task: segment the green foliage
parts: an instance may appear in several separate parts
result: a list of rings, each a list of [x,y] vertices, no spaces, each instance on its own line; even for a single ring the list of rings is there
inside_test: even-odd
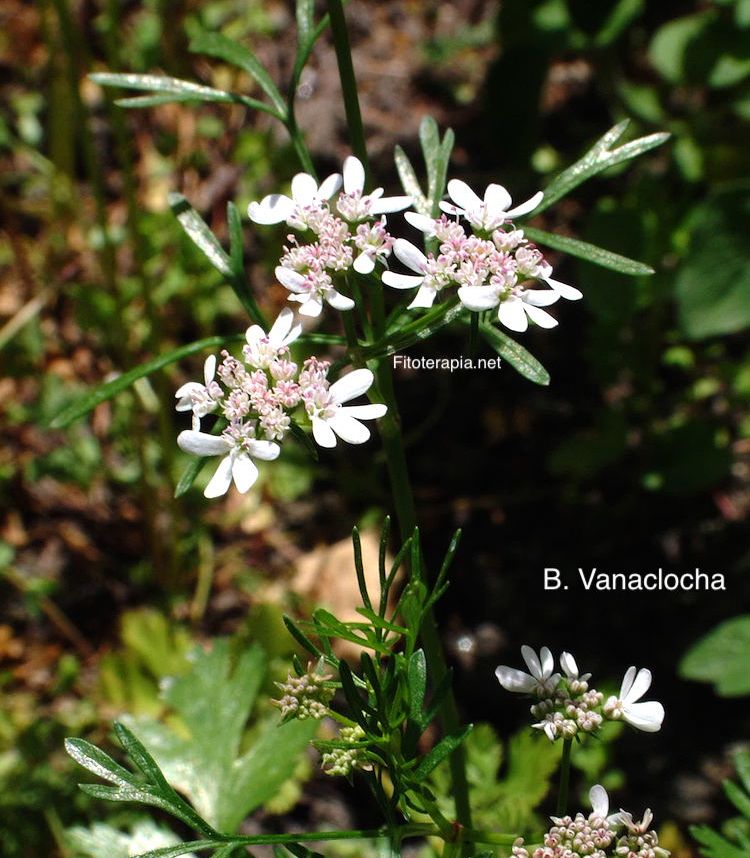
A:
[[[741,750],[734,758],[740,785],[728,780],[723,783],[725,794],[741,815],[725,823],[721,832],[707,825],[691,827],[691,833],[700,845],[700,852],[708,858],[746,858],[750,853],[750,753]]]
[[[750,693],[750,615],[742,615],[725,621],[697,641],[684,656],[679,667],[680,674],[685,678],[714,684],[717,694],[728,697],[743,696]]]
[[[75,858],[130,858],[135,854],[163,847],[176,846],[181,842],[172,832],[145,818],[133,824],[125,832],[107,823],[95,823],[88,827],[78,826],[73,827],[66,832],[66,840]],[[195,856],[187,852],[187,858],[195,858]]]
[[[131,720],[132,726],[148,745],[167,778],[193,802],[199,813],[217,829],[233,832],[249,812],[269,800],[294,773],[300,755],[314,734],[317,726],[314,722],[296,722],[278,726],[278,716],[264,717],[254,727],[247,742],[248,749],[242,753],[246,725],[265,677],[266,656],[259,646],[252,646],[233,661],[228,640],[215,640],[210,651],[198,650],[193,653],[191,671],[167,684],[163,697],[173,714],[166,724],[150,719]]]
[[[511,737],[505,746],[489,724],[478,724],[466,741],[467,767],[474,823],[476,827],[494,830],[538,833],[541,828],[535,811],[549,791],[551,779],[559,764],[560,750],[559,745],[552,744],[542,735],[525,730]],[[443,765],[431,775],[430,784],[447,813],[452,813],[451,802],[450,771]]]

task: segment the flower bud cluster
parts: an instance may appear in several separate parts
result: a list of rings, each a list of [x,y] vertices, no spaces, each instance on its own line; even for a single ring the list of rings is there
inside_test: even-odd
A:
[[[329,362],[311,356],[300,366],[291,359],[289,345],[302,333],[299,325],[293,326],[293,313],[285,307],[267,335],[257,324],[248,329],[241,361],[223,350],[221,364],[211,355],[204,364],[204,383],[189,382],[176,391],[177,411],[192,411],[193,428],[179,434],[178,444],[185,451],[199,456],[220,455],[224,457],[204,493],[208,498],[225,494],[233,480],[240,492],[248,491],[257,478],[258,470],[252,459],[273,460],[279,456],[279,444],[291,430],[293,413],[299,409],[310,422],[315,440],[323,447],[335,447],[338,438],[357,444],[367,441],[371,433],[359,420],[381,418],[387,409],[382,405],[344,406],[345,402],[366,392],[373,383],[373,375],[369,369],[355,370],[332,384],[328,380]],[[227,424],[219,436],[201,432],[201,419],[213,413],[225,420]]]
[[[281,709],[282,719],[287,720],[293,718],[301,720],[311,719],[322,720],[328,713],[328,707],[334,695],[334,688],[327,683],[332,679],[331,675],[322,673],[319,665],[301,676],[289,675],[285,683],[275,683],[282,693],[282,697],[272,702]]]
[[[537,700],[529,710],[538,721],[531,726],[542,731],[552,742],[560,738],[569,740],[581,733],[593,733],[607,720],[624,720],[641,731],[654,732],[660,729],[664,716],[664,708],[656,701],[638,702],[651,685],[651,672],[644,668],[637,672],[634,666],[626,672],[619,694],[604,700],[604,694],[589,686],[590,674],[580,674],[574,656],[564,651],[559,659],[563,673],[556,672],[552,652],[544,646],[538,654],[528,646],[524,646],[521,653],[528,668],[528,673],[502,664],[495,670],[498,681],[506,690],[533,695]]]
[[[368,770],[372,767],[366,760],[363,743],[366,736],[359,724],[351,727],[342,727],[339,736],[342,746],[323,752],[321,764],[323,771],[327,774],[333,776],[348,776],[356,769]]]
[[[670,852],[658,846],[657,833],[649,828],[653,817],[647,810],[641,823],[634,823],[631,813],[623,811],[609,816],[609,799],[605,790],[597,784],[590,792],[593,811],[588,817],[579,812],[573,817],[569,816],[550,818],[553,824],[543,838],[543,844],[530,852],[525,846],[522,838],[518,838],[514,843],[511,851],[514,858],[613,858],[617,856],[624,858],[668,858]]]

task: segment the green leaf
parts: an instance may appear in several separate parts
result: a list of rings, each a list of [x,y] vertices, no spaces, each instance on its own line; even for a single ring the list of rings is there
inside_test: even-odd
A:
[[[171,831],[158,825],[149,819],[136,821],[128,832],[121,831],[108,824],[97,822],[87,828],[76,826],[65,831],[65,842],[75,851],[75,855],[87,858],[128,858],[132,855],[131,846],[135,841],[143,848],[148,847],[159,848],[183,845]]]
[[[550,381],[549,374],[542,364],[521,345],[492,325],[485,323],[480,323],[480,332],[493,349],[521,375],[534,383],[544,386],[549,385]]]
[[[688,48],[706,29],[715,20],[716,14],[714,10],[707,10],[695,14],[681,17],[670,20],[659,28],[654,35],[649,46],[649,58],[654,68],[668,81],[673,84],[681,82],[688,70]]]
[[[660,132],[642,137],[624,144],[614,150],[610,147],[622,136],[629,123],[627,119],[612,127],[581,159],[557,176],[544,191],[544,198],[533,214],[539,214],[554,203],[568,194],[576,187],[595,175],[611,167],[640,155],[664,143],[670,137],[669,133]]]
[[[165,847],[152,850],[133,857],[136,858],[177,858],[194,851],[201,851],[212,848],[216,849],[217,843],[212,840],[201,840],[181,844],[177,846]]]
[[[118,100],[117,104],[127,107],[145,107],[164,103],[188,101],[240,103],[247,107],[264,111],[280,118],[274,108],[254,99],[184,80],[162,75],[154,75],[122,73],[94,73],[89,76],[92,81],[101,85],[154,92],[160,95]]]
[[[737,785],[730,781],[725,781],[723,786],[725,793],[732,803],[746,819],[750,820],[750,796]]]
[[[191,39],[189,47],[191,52],[205,54],[222,60],[243,70],[252,77],[265,93],[276,110],[280,119],[284,121],[286,117],[286,104],[275,84],[266,70],[257,59],[252,52],[237,42],[224,36],[220,33],[204,31],[198,33]]]
[[[437,123],[432,116],[425,116],[420,123],[419,136],[428,176],[427,210],[423,213],[433,217],[439,217],[439,203],[445,191],[448,166],[454,143],[454,135],[452,129],[447,129],[441,142]]]
[[[419,724],[423,715],[423,709],[427,683],[427,667],[425,655],[423,649],[418,649],[411,656],[408,663],[408,673],[409,705],[410,717]]]
[[[691,826],[689,830],[691,835],[701,844],[701,853],[709,858],[747,858],[748,853],[746,849],[738,847],[708,826]]]
[[[689,239],[687,252],[676,276],[675,291],[681,328],[688,337],[695,340],[737,332],[750,326],[750,267],[747,263],[747,237],[750,230],[750,200],[745,189],[738,189],[702,203],[695,208],[688,219]]]
[[[276,715],[257,726],[249,750],[240,756],[246,724],[266,672],[266,658],[260,647],[254,646],[232,659],[228,640],[215,640],[210,651],[198,650],[191,671],[175,680],[165,691],[164,698],[177,719],[173,728],[152,720],[139,720],[133,724],[134,730],[145,742],[170,783],[189,797],[202,817],[221,830],[235,831],[249,811],[268,800],[294,772],[300,755],[314,734],[317,724],[306,721],[294,721],[280,726]]]
[[[414,203],[415,208],[419,213],[430,216],[431,212],[431,207],[420,186],[413,165],[401,146],[397,145],[394,151],[394,159],[400,180],[405,193],[411,197]]]
[[[230,281],[233,277],[233,271],[231,261],[212,231],[183,195],[173,192],[168,195],[168,200],[170,207],[188,236],[203,253],[211,264],[215,268]]]
[[[473,725],[470,724],[461,730],[446,736],[423,758],[413,773],[413,778],[418,781],[426,777],[432,771],[457,748],[461,745],[473,729]]]
[[[587,242],[565,236],[558,235],[534,228],[524,227],[527,236],[536,242],[617,272],[634,276],[642,276],[654,274],[654,269],[643,263],[633,260]]]
[[[314,0],[296,0],[296,18],[298,51],[300,46],[305,46],[309,44],[314,35],[314,17],[315,5]]]
[[[57,414],[50,423],[51,428],[64,428],[94,409],[98,405],[110,399],[133,384],[138,379],[151,374],[190,355],[211,348],[222,347],[235,342],[244,341],[244,335],[216,336],[200,340],[161,355],[125,373],[97,388]]]
[[[679,674],[685,678],[714,684],[717,695],[730,697],[750,694],[750,614],[745,614],[723,622],[693,645],[679,664]]]
[[[268,330],[268,324],[263,314],[260,310],[248,284],[244,264],[244,249],[241,217],[235,204],[230,201],[227,205],[227,217],[230,241],[230,250],[229,259],[232,276],[231,284],[238,298],[250,316],[253,322],[260,325],[264,330]]]
[[[78,764],[92,773],[121,787],[139,786],[137,779],[133,774],[114,761],[111,757],[94,745],[85,740],[77,738],[67,738],[65,742],[65,750]]]

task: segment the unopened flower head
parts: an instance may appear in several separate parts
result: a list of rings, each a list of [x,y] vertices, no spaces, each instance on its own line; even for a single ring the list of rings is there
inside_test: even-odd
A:
[[[334,447],[338,438],[353,444],[365,443],[371,432],[361,421],[382,417],[387,409],[383,404],[345,405],[352,399],[365,393],[372,386],[373,374],[367,369],[356,370],[332,384],[328,380],[329,363],[312,357],[301,368],[291,359],[289,345],[300,335],[301,327],[293,324],[292,311],[285,307],[268,333],[256,324],[247,330],[242,361],[223,351],[221,364],[212,356],[204,364],[204,384],[189,382],[177,390],[177,411],[192,411],[193,426],[178,436],[178,445],[186,452],[200,456],[222,456],[221,461],[204,491],[206,498],[224,495],[233,481],[239,492],[247,492],[257,479],[258,471],[255,460],[275,460],[280,452],[280,445],[292,427],[292,415],[297,412],[310,423],[314,437],[321,446]],[[227,423],[219,435],[201,431],[201,420],[211,413]]]
[[[670,852],[658,846],[658,839],[655,831],[649,829],[652,817],[649,810],[641,823],[635,824],[630,813],[623,811],[609,815],[609,797],[602,785],[595,785],[590,791],[589,795],[593,811],[587,816],[579,811],[575,816],[551,817],[552,825],[544,836],[543,844],[530,852],[519,837],[512,846],[513,858],[609,858],[668,858]]]
[[[502,665],[495,670],[498,681],[506,690],[535,696],[536,700],[529,709],[536,721],[531,725],[545,734],[549,740],[570,739],[583,734],[596,732],[606,720],[625,720],[633,726],[646,731],[658,730],[664,717],[663,707],[657,702],[636,703],[650,685],[650,672],[644,669],[636,677],[635,668],[631,668],[626,675],[619,697],[610,697],[605,703],[603,694],[589,685],[590,673],[580,673],[576,660],[570,652],[563,652],[560,659],[563,674],[555,672],[553,656],[547,647],[543,647],[538,656],[529,646],[524,646],[521,651],[530,673]]]
[[[275,683],[282,693],[281,698],[272,702],[281,709],[282,719],[287,720],[294,718],[301,720],[311,719],[320,720],[328,714],[328,707],[334,695],[334,688],[330,683],[332,675],[325,673],[323,665],[320,661],[314,668],[310,667],[306,673],[301,676],[294,676],[290,675],[284,683]]]
[[[340,747],[332,748],[323,753],[321,763],[323,772],[331,776],[350,776],[355,769],[368,770],[372,768],[366,757],[366,736],[362,728],[358,724],[351,727],[342,727],[339,734]]]
[[[354,301],[339,289],[345,286],[346,274],[352,269],[361,274],[370,274],[378,264],[383,265],[391,253],[393,239],[387,231],[386,214],[403,210],[412,203],[408,196],[384,197],[382,187],[365,194],[365,172],[362,163],[353,155],[344,161],[343,174],[330,175],[319,187],[311,175],[300,173],[292,179],[291,196],[274,194],[250,205],[248,211],[251,220],[261,224],[285,223],[302,234],[301,238],[291,234],[275,272],[278,280],[290,293],[289,300],[298,303],[300,315],[319,316],[325,304],[341,311],[353,309]]]

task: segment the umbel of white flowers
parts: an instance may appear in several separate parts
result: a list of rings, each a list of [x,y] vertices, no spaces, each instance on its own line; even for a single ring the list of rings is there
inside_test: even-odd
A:
[[[437,240],[438,250],[426,254],[407,239],[394,239],[388,230],[386,215],[409,208],[413,202],[409,196],[384,197],[382,187],[366,195],[364,167],[356,157],[350,155],[344,162],[342,174],[331,174],[319,185],[311,175],[299,172],[291,182],[291,195],[272,194],[248,206],[249,219],[263,225],[284,223],[302,236],[290,234],[275,273],[278,281],[289,291],[289,301],[299,303],[302,316],[319,316],[326,304],[341,312],[353,309],[355,300],[342,292],[349,270],[364,275],[379,272],[383,283],[398,290],[417,290],[408,308],[429,309],[440,295],[455,291],[461,304],[473,313],[496,309],[499,322],[513,331],[524,332],[530,322],[546,329],[557,325],[557,320],[544,309],[562,298],[572,300],[582,298],[582,292],[552,277],[553,269],[540,250],[512,225],[513,218],[533,212],[544,196],[541,191],[514,207],[509,193],[501,184],[489,184],[481,199],[464,181],[453,179],[447,184],[451,202],[441,201],[442,217],[435,219],[409,211],[404,217],[428,238]],[[387,270],[392,252],[410,273]],[[468,234],[460,222],[460,218],[468,224]]]
[[[177,443],[183,451],[199,456],[222,456],[220,463],[203,493],[210,498],[224,495],[233,481],[239,492],[247,492],[259,476],[255,460],[270,461],[279,457],[281,443],[291,430],[293,417],[300,417],[309,422],[315,441],[322,447],[335,448],[338,439],[353,444],[362,444],[370,438],[370,430],[360,421],[381,418],[388,408],[382,404],[351,405],[345,404],[366,393],[375,379],[370,369],[356,369],[331,384],[328,380],[329,363],[310,356],[301,367],[290,358],[289,345],[301,334],[301,327],[293,324],[293,313],[285,307],[267,334],[256,324],[247,329],[242,361],[223,351],[221,364],[211,355],[204,364],[204,383],[188,382],[176,392],[176,410],[192,412],[192,428],[179,433]],[[225,424],[218,434],[201,431],[201,420],[213,413]]]
[[[618,695],[611,696],[605,702],[603,694],[588,686],[591,674],[580,674],[575,658],[569,653],[563,652],[560,658],[562,673],[555,672],[554,658],[549,648],[543,647],[538,655],[531,647],[524,645],[521,652],[529,672],[503,665],[497,666],[496,675],[502,687],[509,691],[531,695],[537,699],[530,709],[532,715],[539,720],[531,726],[542,731],[552,741],[561,738],[570,739],[580,733],[594,733],[605,720],[623,720],[638,729],[647,732],[656,732],[661,728],[665,713],[662,704],[656,701],[640,701],[651,685],[651,672],[645,668],[638,670],[633,666],[627,670]]]
[[[589,794],[593,812],[587,816],[579,812],[575,816],[551,817],[552,826],[544,837],[543,844],[530,852],[525,846],[522,838],[517,839],[512,848],[513,858],[610,858],[669,858],[669,851],[659,846],[657,832],[650,828],[653,816],[650,810],[646,810],[641,822],[635,822],[631,813],[622,810],[618,813],[609,814],[609,798],[605,789],[600,785],[594,785]]]

